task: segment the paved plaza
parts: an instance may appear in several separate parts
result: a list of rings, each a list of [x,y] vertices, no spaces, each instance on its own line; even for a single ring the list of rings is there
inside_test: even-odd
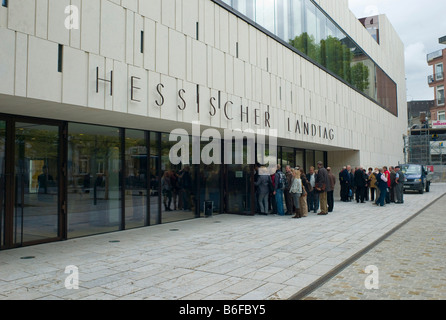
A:
[[[326,216],[318,216],[311,212],[307,218],[293,219],[289,216],[253,216],[223,215],[71,240],[0,252],[0,299],[90,299],[109,300],[113,299],[202,300],[282,300],[293,298],[331,273],[335,277],[324,285],[332,286],[324,290],[323,286],[308,294],[308,299],[383,298],[387,299],[428,298],[435,294],[430,289],[440,285],[444,297],[444,267],[441,263],[444,257],[444,200],[446,184],[434,184],[429,194],[405,194],[405,205],[390,204],[382,208],[369,203],[362,204],[336,202],[334,212]],[[362,271],[367,265],[375,265],[380,271],[380,290],[368,290],[363,287],[368,274]],[[362,257],[358,254],[430,205],[429,214],[422,213]],[[65,273],[67,266],[75,266],[78,273],[79,289],[68,289],[75,273]],[[359,259],[337,275],[332,273],[357,254]],[[401,285],[387,289],[389,278]],[[403,240],[392,238],[402,232],[406,234]],[[426,230],[432,232],[427,239],[421,235]],[[407,279],[411,285],[404,284]]]
[[[446,209],[446,196],[442,198],[420,214],[348,267],[325,284],[304,298],[310,300],[446,300],[446,294]],[[376,288],[367,290],[365,283],[371,283],[367,277],[373,273],[366,274],[364,269],[368,266],[374,266],[377,277]]]

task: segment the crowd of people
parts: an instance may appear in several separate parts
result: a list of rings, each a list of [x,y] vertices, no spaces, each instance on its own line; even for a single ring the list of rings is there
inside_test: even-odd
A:
[[[364,203],[369,200],[380,206],[391,203],[404,204],[404,188],[405,176],[400,167],[401,166],[377,168],[370,168],[366,171],[363,167],[356,167],[354,170],[350,165],[344,167],[340,173],[339,178],[341,186],[341,201],[346,202],[350,202],[354,199],[358,202]]]
[[[317,162],[317,169],[311,166],[307,174],[301,167],[293,168],[287,165],[284,172],[279,164],[275,172],[269,172],[265,166],[258,166],[254,177],[256,192],[256,213],[263,215],[272,214],[283,215],[291,215],[295,218],[307,217],[309,212],[313,212],[319,215],[326,215],[334,211],[334,192],[337,180],[330,167],[325,168],[323,162]],[[363,167],[353,168],[349,165],[344,167],[340,172],[338,176],[341,189],[340,195],[341,201],[363,203],[370,200],[374,204],[380,206],[391,203],[404,204],[404,185],[405,177],[399,166],[387,168],[370,168],[366,171]]]

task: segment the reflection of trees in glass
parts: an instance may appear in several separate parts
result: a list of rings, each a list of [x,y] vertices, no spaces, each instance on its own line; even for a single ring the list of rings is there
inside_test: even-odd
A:
[[[321,62],[320,56],[320,46],[317,44],[313,35],[310,36],[306,31],[299,36],[297,36],[293,39],[290,39],[289,43],[294,47],[311,58],[319,63]]]
[[[316,43],[314,36],[305,32],[293,39],[288,40],[291,45],[312,59],[337,75],[363,92],[365,92],[369,87],[369,76],[370,72],[368,67],[362,63],[353,63],[354,54],[349,46],[345,44],[337,37],[329,36],[321,41],[320,43]]]
[[[352,84],[358,89],[364,92],[368,89],[370,84],[369,81],[369,69],[364,63],[360,62],[352,66],[351,70],[352,78]]]

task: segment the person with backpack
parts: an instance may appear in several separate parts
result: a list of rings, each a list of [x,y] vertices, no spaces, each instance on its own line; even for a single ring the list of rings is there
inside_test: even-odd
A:
[[[274,188],[275,188],[274,192],[276,204],[277,212],[278,215],[283,216],[285,215],[283,203],[284,194],[284,190],[286,189],[287,182],[286,175],[281,171],[281,167],[279,163],[277,166],[277,170],[275,174],[275,179],[274,177],[275,184]]]

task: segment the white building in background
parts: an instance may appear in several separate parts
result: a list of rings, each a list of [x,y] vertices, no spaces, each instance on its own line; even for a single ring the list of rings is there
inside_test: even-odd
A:
[[[214,213],[255,213],[253,165],[175,165],[169,164],[168,153],[171,145],[167,135],[171,130],[181,128],[192,134],[192,122],[199,122],[202,128],[266,131],[277,130],[279,163],[308,168],[321,159],[337,173],[345,164],[369,166],[395,165],[404,160],[404,135],[407,129],[407,108],[403,44],[385,15],[378,16],[379,44],[349,9],[347,0],[260,0],[254,1],[184,0],[3,0],[0,9],[0,162],[1,248],[58,240],[203,216],[205,200],[212,200]],[[162,177],[166,171],[176,172],[183,185],[169,195],[162,192]]]

